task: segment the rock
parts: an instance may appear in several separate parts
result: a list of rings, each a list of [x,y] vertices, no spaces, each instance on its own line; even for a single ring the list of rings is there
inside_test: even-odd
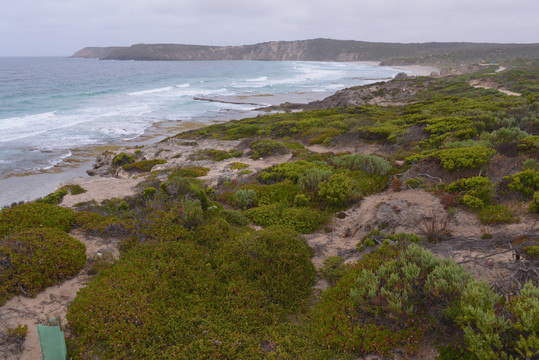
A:
[[[407,79],[409,77],[406,73],[402,72],[401,72],[397,74],[394,79],[396,80],[400,80]]]

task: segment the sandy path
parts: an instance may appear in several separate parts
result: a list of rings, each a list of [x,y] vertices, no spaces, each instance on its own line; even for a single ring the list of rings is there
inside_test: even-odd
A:
[[[476,88],[495,89],[499,91],[508,95],[515,96],[521,96],[521,94],[505,89],[501,87],[497,84],[492,81],[490,81],[487,79],[475,79],[468,81],[470,85]]]
[[[79,185],[88,192],[76,195],[67,194],[62,200],[60,206],[71,207],[80,202],[93,201],[100,202],[106,199],[115,198],[120,198],[136,194],[135,193],[134,187],[145,178],[144,177],[123,179],[108,177],[92,177],[88,178],[77,178],[62,183],[57,186],[59,188],[66,185]]]

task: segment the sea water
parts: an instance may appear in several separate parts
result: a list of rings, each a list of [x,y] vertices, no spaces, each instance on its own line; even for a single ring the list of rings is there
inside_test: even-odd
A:
[[[0,58],[0,206],[15,200],[3,179],[19,176],[49,172],[74,156],[73,149],[90,148],[136,139],[156,123],[169,122],[212,122],[223,118],[223,114],[233,112],[237,118],[263,104],[263,96],[260,105],[202,101],[194,99],[200,97],[325,92],[334,92],[340,89],[387,79],[396,75],[400,70],[356,63],[280,61],[183,61],[173,62],[151,61],[105,61],[90,59],[51,57],[30,57],[26,58]]]

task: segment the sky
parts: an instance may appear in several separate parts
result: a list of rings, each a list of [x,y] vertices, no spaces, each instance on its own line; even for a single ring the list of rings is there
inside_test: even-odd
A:
[[[414,43],[419,42],[462,42],[539,43],[539,0],[271,0],[5,0],[0,0],[0,56],[68,56],[86,46],[127,46],[139,43],[165,43],[211,45],[241,45],[272,41],[324,38],[378,42]]]

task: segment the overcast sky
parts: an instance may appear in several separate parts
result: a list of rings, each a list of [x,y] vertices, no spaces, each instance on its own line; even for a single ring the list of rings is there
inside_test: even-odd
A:
[[[278,40],[299,40],[323,37],[336,39],[381,42],[440,42],[459,41],[474,42],[539,43],[539,0],[301,0],[0,0],[0,56],[53,55],[69,55],[86,46],[126,46],[138,43],[169,43],[215,45],[239,45]]]

